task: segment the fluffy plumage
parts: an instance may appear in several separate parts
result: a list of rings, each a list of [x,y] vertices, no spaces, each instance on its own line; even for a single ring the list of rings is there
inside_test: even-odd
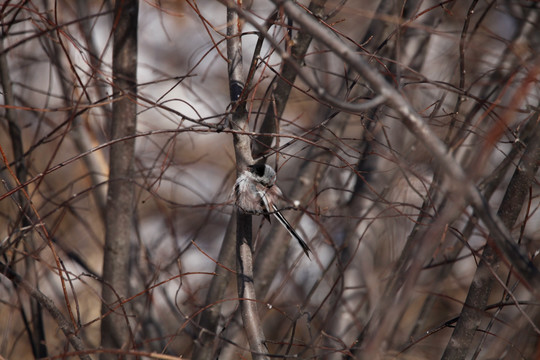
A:
[[[263,164],[255,164],[249,166],[238,178],[234,186],[234,193],[236,206],[242,211],[246,213],[258,215],[263,215],[267,218],[271,215],[275,216],[280,223],[284,226],[291,236],[297,240],[306,255],[310,259],[310,248],[296,232],[281,213],[278,206],[283,196],[282,192],[275,183],[276,179],[276,173],[269,165]]]

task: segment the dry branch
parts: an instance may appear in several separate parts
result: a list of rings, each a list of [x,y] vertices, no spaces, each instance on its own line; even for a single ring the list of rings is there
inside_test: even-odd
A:
[[[236,232],[237,282],[240,310],[246,334],[254,359],[267,359],[264,355],[267,351],[265,344],[265,340],[256,300],[255,288],[253,278],[252,235],[252,222],[251,215],[245,214],[236,208],[236,219],[237,223]],[[227,3],[227,50],[230,96],[233,108],[232,112],[231,129],[247,130],[247,116],[245,103],[239,103],[245,88],[242,59],[241,24],[238,14],[236,4]],[[234,142],[237,170],[237,174],[243,172],[253,161],[251,153],[251,140],[249,136],[235,133]]]
[[[107,198],[106,229],[102,278],[104,283],[102,290],[103,304],[101,313],[107,313],[113,305],[129,295],[129,266],[135,201],[133,175],[135,138],[131,138],[111,145],[110,160],[110,172]],[[137,106],[135,101],[137,94],[137,25],[139,4],[137,0],[123,0],[115,3],[113,59],[114,92],[117,99],[113,105],[110,135],[112,139],[120,138],[134,134],[136,130]],[[111,348],[123,348],[130,342],[130,332],[128,319],[120,314],[111,314],[103,319],[101,329],[101,346]],[[117,358],[114,354],[103,353],[102,358]]]
[[[470,351],[474,336],[484,316],[484,309],[486,308],[493,285],[497,281],[494,276],[500,264],[500,258],[491,246],[487,246],[481,255],[481,259],[472,281],[462,310],[455,328],[442,357],[443,360],[452,360],[465,359]],[[497,213],[501,218],[507,228],[513,228],[528,195],[530,187],[540,164],[540,126],[538,122],[538,114],[528,121],[535,125],[534,134],[527,142],[526,149],[514,172]]]
[[[500,219],[488,205],[474,184],[448,150],[446,146],[429,128],[405,97],[400,93],[351,48],[344,43],[329,30],[291,1],[285,0],[273,0],[277,5],[283,8],[288,15],[300,24],[316,38],[357,71],[372,87],[376,93],[386,98],[386,104],[398,112],[404,125],[410,130],[427,149],[455,186],[451,191],[455,198],[466,197],[468,202],[472,205],[491,232],[496,246],[500,249],[528,283],[537,296],[540,296],[540,273],[523,252],[512,239],[508,230]]]
[[[21,276],[8,266],[1,262],[0,263],[0,273],[7,277],[9,279],[17,286],[19,286],[48,311],[73,347],[78,352],[80,352],[79,357],[80,359],[91,360],[91,357],[85,353],[86,348],[83,341],[77,334],[71,322],[67,319],[64,316],[51,299],[44,294],[38,289],[32,286],[28,281],[24,280]]]

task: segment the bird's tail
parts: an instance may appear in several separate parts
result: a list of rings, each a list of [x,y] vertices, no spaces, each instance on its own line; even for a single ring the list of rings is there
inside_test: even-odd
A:
[[[310,256],[311,251],[309,247],[305,241],[300,237],[289,223],[273,203],[272,206],[274,211],[273,213],[280,223],[286,228],[290,235],[296,239],[302,248],[304,252],[309,259],[311,259]]]

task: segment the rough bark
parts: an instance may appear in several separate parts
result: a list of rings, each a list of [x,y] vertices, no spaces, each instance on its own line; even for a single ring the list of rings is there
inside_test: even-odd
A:
[[[102,347],[126,348],[130,340],[128,320],[121,308],[116,307],[129,295],[129,269],[130,241],[132,236],[134,205],[134,194],[133,171],[135,139],[129,139],[110,146],[110,171],[107,204],[106,229],[103,266],[102,312],[106,315],[113,307],[117,309],[102,320],[101,337]],[[136,112],[137,34],[138,0],[118,0],[115,5],[113,59],[113,70],[115,99],[110,130],[111,139],[124,137],[134,134],[136,130]],[[116,355],[104,353],[101,358],[116,358]]]

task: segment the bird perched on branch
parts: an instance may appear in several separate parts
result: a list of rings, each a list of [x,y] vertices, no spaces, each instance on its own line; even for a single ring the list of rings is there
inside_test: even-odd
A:
[[[310,258],[311,251],[307,244],[297,233],[281,213],[278,205],[283,197],[283,193],[275,183],[276,179],[276,173],[273,168],[265,164],[258,163],[253,165],[249,165],[247,168],[237,179],[234,186],[234,194],[236,206],[245,213],[251,214],[262,215],[269,220],[269,215],[274,215],[280,223],[284,226],[291,236],[297,240],[307,257]]]

